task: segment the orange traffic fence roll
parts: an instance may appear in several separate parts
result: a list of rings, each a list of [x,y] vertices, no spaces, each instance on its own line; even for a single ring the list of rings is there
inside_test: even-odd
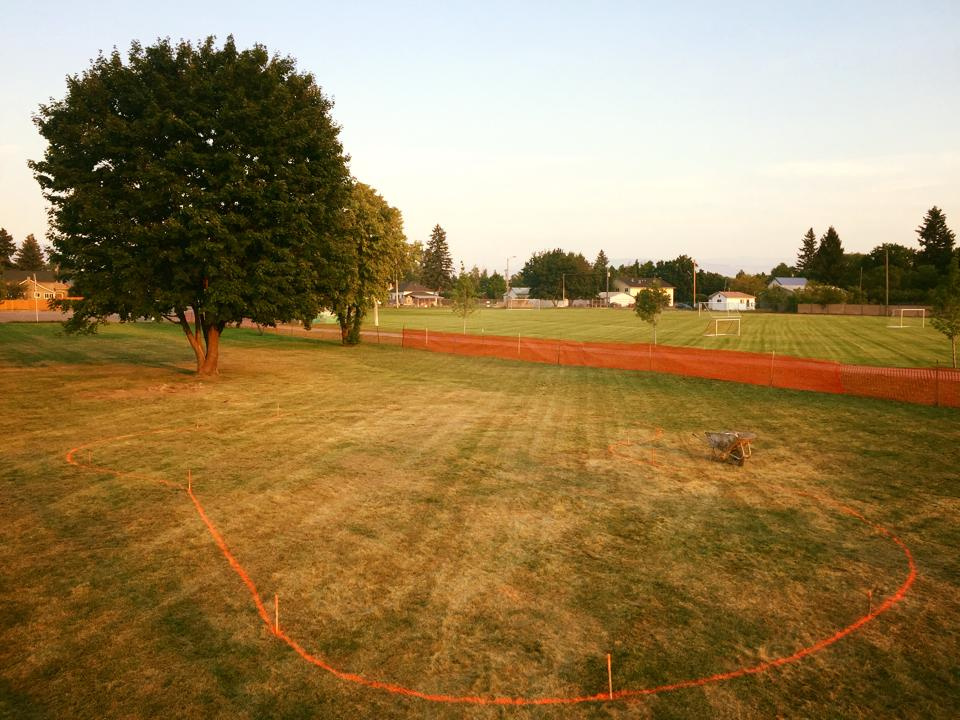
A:
[[[514,336],[473,335],[422,330],[403,329],[402,344],[405,348],[428,350],[434,352],[552,364],[653,372],[789,389],[877,398],[919,404],[960,408],[960,371],[944,368],[900,368],[848,365],[833,361],[758,353],[657,345],[602,342],[587,342]]]

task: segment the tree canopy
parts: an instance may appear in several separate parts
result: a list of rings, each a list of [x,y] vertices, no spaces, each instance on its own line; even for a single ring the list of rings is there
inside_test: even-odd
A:
[[[30,163],[50,205],[54,259],[83,299],[70,304],[75,312],[67,329],[91,330],[113,312],[123,320],[145,317],[179,323],[195,353],[199,373],[217,373],[219,337],[226,325],[247,318],[264,325],[314,317],[318,308],[318,269],[339,224],[350,182],[345,159],[331,115],[332,104],[308,73],[298,72],[293,58],[273,56],[261,45],[238,51],[231,36],[219,49],[212,37],[199,44],[162,40],[148,47],[133,42],[125,61],[118,51],[97,57],[82,75],[68,77],[66,98],[41,106],[33,121],[49,144],[41,160]]]
[[[9,267],[13,267],[13,257],[16,251],[16,245],[11,234],[4,228],[0,227],[0,268]]]
[[[918,263],[933,265],[939,273],[948,274],[951,268],[957,264],[953,256],[955,237],[955,233],[946,225],[946,216],[940,208],[933,206],[925,215],[921,226],[916,230],[921,248],[917,255]]]
[[[431,237],[423,253],[421,268],[421,277],[424,285],[439,292],[450,288],[452,281],[453,264],[447,243],[445,230],[438,223],[432,230]]]
[[[669,296],[657,283],[653,287],[641,289],[637,294],[634,308],[637,315],[644,321],[651,324],[653,332],[653,344],[657,343],[656,329],[658,321],[663,309],[669,305]]]
[[[601,290],[600,279],[590,264],[582,254],[556,249],[533,254],[526,263],[520,273],[519,283],[530,288],[530,296],[534,298],[555,300],[561,299],[564,295],[568,298],[592,298]]]
[[[948,277],[933,294],[933,314],[931,318],[931,325],[949,339],[951,345],[952,366],[957,369],[957,341],[960,336],[960,269],[955,267],[950,270]]]
[[[801,272],[805,271],[809,272],[814,267],[817,250],[817,239],[812,226],[804,235],[802,239],[802,244],[797,256],[796,268]]]
[[[807,269],[813,278],[826,284],[837,286],[842,284],[844,269],[843,264],[844,254],[841,240],[834,227],[830,226],[820,240],[813,262]]]
[[[29,234],[24,240],[16,254],[14,264],[18,269],[28,271],[35,271],[44,269],[46,264],[43,251],[39,243],[36,239],[33,234]]]
[[[384,298],[394,276],[406,260],[408,251],[400,211],[389,205],[371,186],[358,182],[354,182],[341,219],[341,225],[332,242],[330,255],[319,259],[321,302],[336,314],[341,328],[341,339],[344,344],[355,344],[359,342],[362,323],[370,304]]]
[[[468,316],[477,310],[478,306],[477,291],[477,284],[473,273],[466,272],[461,264],[460,273],[453,287],[452,300],[452,311],[462,318],[464,334],[466,331],[466,321]]]

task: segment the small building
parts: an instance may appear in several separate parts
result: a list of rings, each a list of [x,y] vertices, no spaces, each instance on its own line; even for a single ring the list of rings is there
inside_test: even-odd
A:
[[[600,298],[604,305],[612,307],[626,308],[634,305],[636,301],[635,296],[625,292],[614,291],[602,292],[598,293],[598,297]]]
[[[756,300],[755,296],[740,292],[734,291],[718,291],[709,296],[708,303],[708,309],[712,311],[751,311],[756,309]]]
[[[397,304],[408,307],[434,307],[439,306],[442,302],[442,298],[440,294],[414,282],[400,283],[398,292],[391,286],[388,303],[392,305]]]
[[[520,307],[528,307],[530,304],[530,287],[519,287],[515,286],[508,289],[503,298],[504,306],[509,307],[517,308]]]
[[[787,291],[792,292],[805,289],[808,283],[807,278],[781,277],[774,277],[768,285],[768,288],[780,287]]]
[[[614,281],[614,286],[617,291],[628,294],[635,298],[641,290],[648,289],[658,286],[668,295],[668,307],[674,307],[674,297],[675,287],[670,284],[665,282],[658,278],[619,278]]]
[[[56,272],[49,270],[28,271],[20,270],[6,270],[3,274],[4,281],[8,283],[16,283],[22,290],[22,298],[30,300],[36,299],[43,300],[63,299],[70,296],[70,284],[58,280]]]

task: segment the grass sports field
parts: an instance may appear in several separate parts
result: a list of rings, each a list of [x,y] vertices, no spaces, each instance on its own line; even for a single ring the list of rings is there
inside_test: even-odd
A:
[[[230,330],[224,336],[221,378],[199,383],[191,374],[192,354],[176,328],[142,324],[105,328],[98,337],[64,338],[56,326],[0,325],[0,428],[3,438],[0,515],[0,718],[581,718],[956,717],[960,711],[960,485],[957,474],[960,415],[956,411],[657,375],[437,355],[384,346],[343,348],[331,343]],[[270,630],[197,508],[257,587],[270,623],[277,593],[282,635],[339,671],[431,694],[488,698],[565,698],[608,694],[607,653],[615,694],[692,682],[704,683],[610,702],[524,707],[442,704],[364,686],[312,665]],[[755,456],[742,468],[712,462],[695,432],[727,427],[756,431]]]
[[[919,328],[919,318],[907,319],[916,326],[892,329],[890,318],[758,313],[742,313],[741,336],[705,337],[711,319],[706,312],[700,316],[694,311],[667,311],[662,314],[657,333],[658,342],[667,345],[748,351],[827,359],[856,364],[910,367],[930,367],[939,363],[950,366],[950,346],[945,337],[929,326]],[[507,335],[592,341],[649,342],[652,338],[650,326],[640,320],[632,310],[604,309],[482,309],[467,318],[467,332]],[[403,327],[454,332],[463,332],[463,320],[449,309],[430,309],[384,308],[379,311],[381,329],[399,330]],[[374,321],[368,315],[366,328],[371,329]]]

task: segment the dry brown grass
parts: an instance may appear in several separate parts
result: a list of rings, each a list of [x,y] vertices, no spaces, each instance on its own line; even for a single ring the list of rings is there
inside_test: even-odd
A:
[[[83,342],[140,342],[147,364],[60,362],[54,355],[37,368],[9,359],[1,374],[6,441],[0,553],[0,713],[18,717],[591,717],[952,716],[957,709],[958,604],[956,443],[960,433],[956,412],[628,373],[453,358],[387,348],[354,348],[247,336],[225,350],[223,378],[202,384],[180,371],[175,337],[138,328]],[[606,653],[613,653],[616,688],[641,688],[734,669],[792,653],[864,615],[869,589],[877,600],[894,592],[906,573],[903,555],[889,540],[817,497],[840,499],[897,532],[915,550],[921,578],[904,602],[857,633],[812,658],[761,675],[614,705],[513,709],[434,705],[344,683],[304,663],[259,622],[248,594],[211,541],[187,498],[152,479],[183,480],[191,469],[196,494],[267,600],[279,593],[284,631],[339,668],[434,693],[539,696],[592,694],[606,689]],[[731,424],[758,432],[757,454],[743,469],[715,463],[692,433]],[[90,463],[127,470],[127,476],[77,471],[62,461],[66,449],[90,442]],[[189,429],[101,443],[102,438],[180,426]],[[17,401],[21,388],[29,388],[31,403]],[[49,422],[57,411],[70,422]]]

